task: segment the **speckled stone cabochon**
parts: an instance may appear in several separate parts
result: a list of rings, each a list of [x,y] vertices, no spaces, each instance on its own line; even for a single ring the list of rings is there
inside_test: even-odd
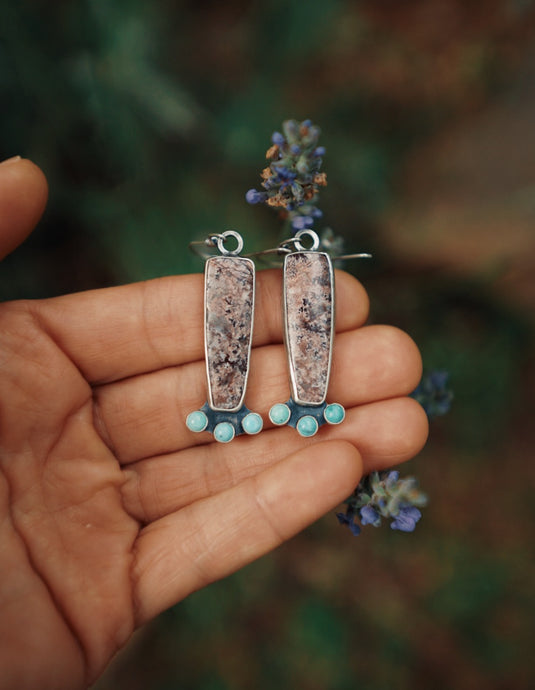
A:
[[[242,405],[248,376],[248,362],[252,333],[254,301],[254,265],[249,258],[217,256],[209,259],[206,266],[205,283],[205,332],[207,373],[209,385],[208,398],[210,406],[216,410],[236,410]]]

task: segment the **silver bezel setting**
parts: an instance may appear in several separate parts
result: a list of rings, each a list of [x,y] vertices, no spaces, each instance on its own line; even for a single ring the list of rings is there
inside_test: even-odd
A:
[[[323,404],[326,399],[330,378],[335,330],[335,285],[333,264],[328,253],[315,251],[317,250],[301,250],[289,253],[285,256],[283,272],[283,298],[284,340],[288,364],[291,391],[293,399],[297,404],[315,406]],[[286,277],[287,263],[291,256],[295,256],[297,254],[310,254],[316,256],[325,256],[329,272],[329,277],[331,288],[331,323],[327,369],[325,388],[324,395],[320,401],[316,400],[312,401],[300,398],[297,391],[296,373],[289,346],[288,319],[288,314],[287,301],[285,297],[287,288],[287,281]]]

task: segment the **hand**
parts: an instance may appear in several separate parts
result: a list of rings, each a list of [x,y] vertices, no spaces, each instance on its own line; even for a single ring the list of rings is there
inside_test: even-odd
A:
[[[314,439],[304,440],[291,428],[266,429],[259,436],[238,438],[228,445],[214,443],[207,434],[193,434],[184,426],[187,413],[200,407],[206,398],[202,324],[202,276],[188,275],[38,301],[0,304],[0,603],[0,664],[3,688],[83,688],[97,678],[115,652],[126,643],[134,629],[195,590],[230,573],[280,544],[344,500],[358,483],[362,472],[391,466],[412,457],[424,444],[428,425],[420,406],[405,396],[417,385],[421,371],[419,352],[407,335],[392,327],[363,325],[368,313],[368,299],[361,285],[346,273],[337,274],[337,331],[329,397],[347,407],[347,419],[338,427],[323,427]],[[280,310],[281,271],[267,271],[258,274],[254,346],[247,397],[248,406],[265,414],[272,403],[289,397]],[[46,183],[42,174],[29,160],[0,164],[0,252],[6,253],[31,231],[46,202]]]

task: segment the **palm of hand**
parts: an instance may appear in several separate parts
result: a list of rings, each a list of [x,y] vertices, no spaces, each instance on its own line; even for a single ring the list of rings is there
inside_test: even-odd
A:
[[[6,335],[0,356],[9,375],[3,382],[1,393],[2,416],[1,501],[4,591],[8,606],[2,613],[11,623],[4,628],[10,639],[2,642],[2,648],[20,657],[13,684],[6,687],[46,687],[44,678],[54,679],[52,687],[81,687],[102,668],[112,653],[128,639],[134,626],[133,597],[130,575],[132,564],[132,549],[140,526],[124,509],[121,498],[122,473],[116,459],[94,427],[92,388],[76,367],[26,310],[3,308],[0,319]],[[12,650],[14,639],[20,646]]]
[[[136,627],[200,587],[226,575],[278,545],[342,501],[358,482],[361,472],[392,465],[414,456],[426,439],[427,423],[420,406],[404,396],[416,386],[420,375],[420,357],[410,338],[394,328],[375,326],[361,328],[367,317],[367,298],[361,286],[347,274],[337,276],[338,335],[329,395],[347,407],[347,419],[341,427],[323,428],[316,439],[302,439],[291,429],[266,429],[257,437],[240,437],[227,446],[209,442],[207,435],[191,435],[182,420],[204,402],[205,388],[202,335],[202,277],[186,276],[42,301],[0,305],[0,509],[2,557],[0,561],[0,663],[5,688],[78,688],[93,681]],[[254,347],[247,399],[250,408],[265,413],[271,404],[289,395],[280,319],[280,275],[274,270],[259,274]]]

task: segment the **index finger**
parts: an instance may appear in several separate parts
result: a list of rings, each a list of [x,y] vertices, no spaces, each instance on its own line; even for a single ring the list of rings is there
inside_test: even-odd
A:
[[[32,312],[44,329],[73,361],[90,383],[109,382],[171,366],[199,360],[204,357],[203,314],[203,279],[201,274],[162,278],[130,285],[91,291],[28,303]],[[257,273],[255,319],[253,346],[282,342],[281,286],[282,278],[280,270],[272,269]],[[355,278],[344,272],[336,271],[337,330],[344,331],[363,325],[368,316],[369,300],[363,287]]]

